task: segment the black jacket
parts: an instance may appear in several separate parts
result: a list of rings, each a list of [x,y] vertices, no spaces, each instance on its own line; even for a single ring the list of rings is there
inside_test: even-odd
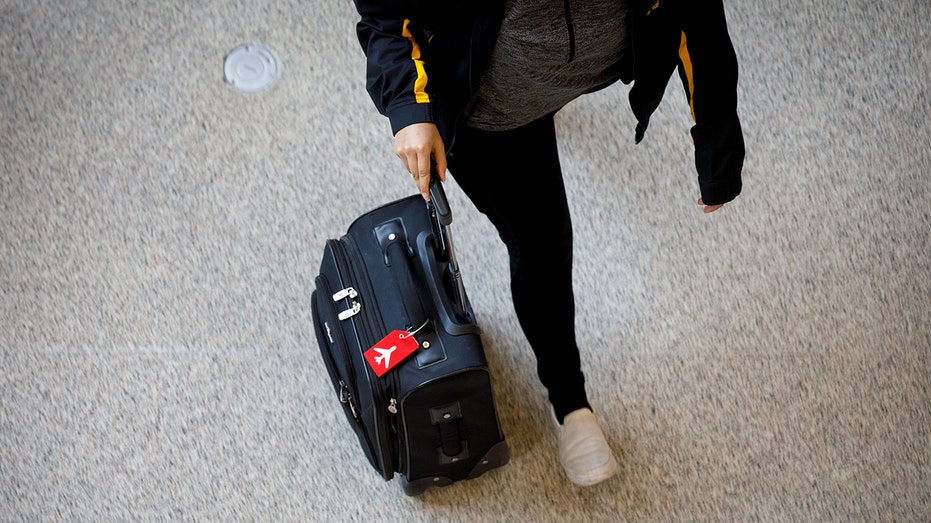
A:
[[[639,143],[674,71],[678,70],[695,123],[691,130],[703,203],[710,205],[728,202],[740,194],[744,144],[737,112],[737,60],[728,32],[722,0],[628,0],[630,47],[619,80],[632,85],[629,93],[630,107],[638,120],[635,140]],[[357,27],[358,37],[367,58],[367,89],[379,111],[389,118],[393,133],[413,123],[436,122],[450,153],[454,149],[456,123],[472,99],[497,38],[505,1],[499,0],[353,0],[361,17]]]

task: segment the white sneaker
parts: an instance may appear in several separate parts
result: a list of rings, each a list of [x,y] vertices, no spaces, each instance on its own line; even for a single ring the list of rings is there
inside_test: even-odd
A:
[[[618,470],[618,465],[595,416],[591,410],[584,408],[572,412],[565,417],[563,425],[559,429],[559,457],[569,479],[578,486],[591,486],[614,476]]]

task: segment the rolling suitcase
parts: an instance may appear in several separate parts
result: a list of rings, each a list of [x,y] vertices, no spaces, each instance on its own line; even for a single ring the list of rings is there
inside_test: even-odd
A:
[[[388,481],[397,473],[405,493],[415,497],[431,486],[442,486],[477,476],[508,463],[510,452],[499,423],[490,374],[478,328],[460,276],[448,231],[452,216],[440,182],[432,183],[430,203],[417,194],[382,206],[357,218],[341,238],[327,240],[312,299],[313,321],[321,354],[336,396],[370,464]]]

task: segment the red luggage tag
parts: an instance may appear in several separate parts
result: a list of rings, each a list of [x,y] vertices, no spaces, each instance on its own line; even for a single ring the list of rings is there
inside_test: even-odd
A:
[[[388,335],[364,353],[365,358],[377,376],[381,377],[390,370],[399,364],[419,348],[419,343],[414,339],[412,334],[405,331],[395,330]]]

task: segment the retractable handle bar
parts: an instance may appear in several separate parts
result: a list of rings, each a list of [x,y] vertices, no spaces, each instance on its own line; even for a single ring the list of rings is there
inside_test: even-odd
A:
[[[437,257],[442,260],[448,260],[449,268],[453,284],[453,290],[462,318],[466,318],[468,314],[468,306],[460,271],[453,247],[451,235],[449,229],[452,219],[452,214],[447,197],[438,176],[434,173],[431,178],[430,189],[431,200],[426,203],[434,223],[437,253]]]
[[[434,173],[432,177],[429,190],[431,199],[439,224],[444,227],[449,225],[452,221],[452,214],[447,197],[438,176]]]

